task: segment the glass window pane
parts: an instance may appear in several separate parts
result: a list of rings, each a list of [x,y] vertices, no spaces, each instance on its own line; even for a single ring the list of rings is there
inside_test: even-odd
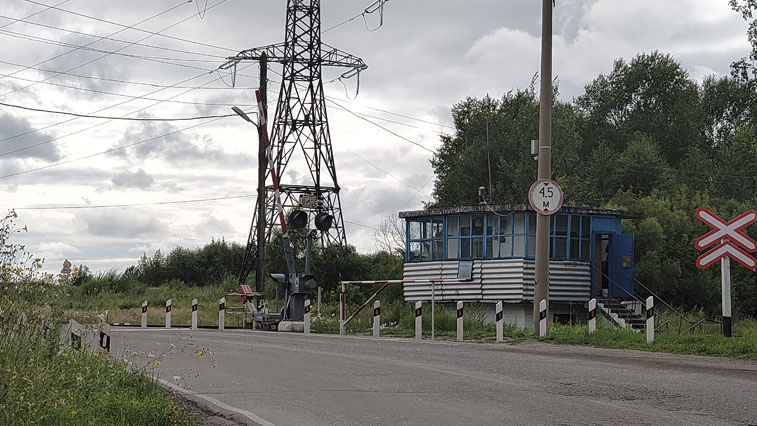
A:
[[[460,240],[460,258],[464,259],[468,259],[471,258],[470,249],[470,239],[468,238],[463,238],[461,239]]]
[[[422,244],[422,253],[421,251],[422,260],[426,261],[427,260],[431,260],[431,242],[429,241],[423,241]]]
[[[556,222],[555,227],[554,234],[558,236],[567,236],[568,226],[568,215],[556,215]]]
[[[526,215],[528,215],[528,233],[534,235],[536,234],[536,224],[537,220],[536,218],[536,214],[532,212],[530,212]]]
[[[575,238],[579,238],[580,232],[580,216],[576,215],[572,215],[571,217],[570,228],[570,235],[571,239]]]
[[[443,259],[443,240],[436,240],[432,241],[432,260],[439,260]]]
[[[447,217],[447,235],[450,236],[459,236],[459,221],[457,216],[449,216],[451,217]]]
[[[450,259],[454,259],[458,258],[459,250],[459,239],[449,238],[447,240],[447,258]]]
[[[484,216],[480,215],[474,215],[476,216],[472,216],[472,224],[473,222],[472,231],[472,235],[483,235],[484,225]]]
[[[512,234],[513,232],[512,225],[513,227],[513,214],[511,214],[505,217],[501,218],[500,219],[500,235]]]
[[[566,259],[567,253],[567,238],[557,237],[555,239],[555,244],[554,258],[559,260]]]
[[[411,242],[409,245],[409,261],[411,262],[415,262],[420,261],[420,253],[421,249],[420,244],[419,242]]]
[[[424,239],[428,239],[432,238],[432,232],[431,221],[427,219],[423,224],[423,237]]]
[[[535,257],[536,240],[535,236],[528,236],[527,243],[527,256],[530,257]]]
[[[582,224],[581,237],[584,238],[589,238],[590,232],[590,217],[588,216],[583,216],[582,219]]]
[[[432,219],[432,223],[433,233],[432,238],[442,238],[443,236],[443,220],[440,216],[439,218],[434,218]]]
[[[513,239],[513,257],[520,258],[524,257],[525,253],[525,236],[514,236]]]
[[[460,216],[460,235],[463,236],[470,236],[471,234],[470,223],[470,216]]]
[[[410,231],[410,239],[413,240],[417,240],[421,239],[421,223],[417,221],[412,221],[409,223]]]
[[[581,260],[590,260],[590,240],[586,239],[582,239],[581,242]]]
[[[477,238],[472,238],[472,257],[475,258],[482,258],[483,256],[483,238],[479,237]]]
[[[567,258],[576,260],[579,259],[580,249],[579,251],[580,240],[571,238],[570,241],[570,251]]]
[[[508,258],[512,257],[512,249],[513,237],[509,236],[504,236],[499,238],[499,250],[500,248],[499,257]]]
[[[495,238],[487,237],[486,240],[486,250],[485,257],[488,258],[493,258],[498,257],[498,254],[496,253],[497,245],[494,244],[495,240]]]
[[[486,220],[487,220],[486,235],[489,236],[493,235],[497,235],[497,217],[493,215],[487,215]]]
[[[525,215],[523,212],[513,213],[514,228],[513,233],[516,234],[523,234],[525,231]]]

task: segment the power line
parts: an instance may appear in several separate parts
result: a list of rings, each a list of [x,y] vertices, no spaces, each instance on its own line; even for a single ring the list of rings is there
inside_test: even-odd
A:
[[[367,7],[363,12],[358,14],[322,31],[322,34],[330,31],[355,20],[358,18],[362,17],[368,31],[375,31],[383,25],[383,8],[385,3],[390,0],[377,0]],[[378,28],[372,29],[367,28],[367,21],[365,20],[365,16],[374,12],[379,10],[381,18],[381,22]]]
[[[193,129],[223,119],[221,118],[215,118],[207,121],[170,132],[144,140],[120,146],[96,153],[48,165],[0,176],[0,179],[26,174],[52,168],[95,157],[101,155],[126,149],[127,148],[135,146],[185,131]]]
[[[63,75],[78,78],[118,83],[124,84],[145,86],[159,88],[178,88],[176,89],[193,88],[190,86],[182,86],[174,85],[170,86],[151,83],[100,77],[92,76],[47,69],[0,60],[0,63],[12,66],[19,67],[25,69],[17,71],[19,72],[30,69],[46,73],[50,73]],[[209,87],[195,88],[195,90],[254,90],[254,87],[231,87],[225,86],[223,87]],[[253,78],[253,76],[238,73],[237,75],[240,76]],[[2,75],[0,78],[8,77],[15,78],[19,78],[12,75]],[[53,83],[39,81],[43,84],[55,84]]]
[[[236,116],[236,114],[213,115],[175,118],[150,118],[128,117],[103,116],[83,114],[61,111],[41,109],[11,104],[0,102],[0,106],[15,108],[37,112],[64,115],[82,118],[102,119],[109,120],[138,121],[156,122],[185,121],[197,120],[213,118],[222,118]]]
[[[80,209],[116,208],[121,207],[141,207],[146,206],[169,205],[194,203],[226,200],[248,198],[253,198],[257,196],[254,194],[250,194],[248,195],[241,195],[222,197],[195,199],[171,201],[167,201],[148,203],[120,204],[98,205],[86,205],[64,206],[25,207],[15,207],[14,210],[57,210]]]
[[[9,76],[10,78],[29,82],[36,82],[47,85],[75,90],[108,95],[113,96],[128,98],[135,100],[139,100],[160,101],[170,103],[205,106],[222,106],[226,107],[235,106],[246,107],[255,105],[252,104],[244,104],[236,103],[232,104],[220,103],[196,102],[187,101],[165,100],[143,96],[144,97],[95,89],[86,88],[47,81],[42,81],[24,78],[16,76]],[[203,87],[196,87],[196,88],[184,86],[160,86],[164,88],[189,88],[197,90],[202,89],[208,89]],[[5,76],[4,74],[0,73],[0,76]]]
[[[342,108],[356,117],[368,122],[395,136],[408,142],[420,148],[433,154],[436,152],[420,144],[393,131],[358,114],[350,110],[336,102],[332,99],[326,99],[341,108]]]
[[[160,16],[182,6],[184,2],[143,20],[127,28],[130,28]],[[76,51],[77,49],[73,49],[54,56],[46,60],[37,63],[33,66],[37,66],[61,57]],[[0,97],[21,90],[23,90],[34,85],[34,84],[22,87],[10,92],[0,95]],[[70,69],[65,72],[69,72],[96,61],[101,58],[96,59],[76,67]],[[126,30],[125,28],[109,35],[112,36],[117,34]],[[96,43],[98,39],[87,44],[87,46]],[[41,5],[56,9],[58,9],[49,5],[41,4]],[[25,70],[19,70],[12,73],[15,74],[19,73]],[[50,79],[56,77],[57,75],[47,78]],[[142,39],[138,41],[139,43],[145,39]],[[127,46],[121,49],[121,50],[127,47]]]
[[[235,50],[228,48],[219,46],[173,36],[162,34],[159,32],[154,32],[134,27],[130,27],[119,23],[96,17],[49,5],[33,0],[22,0],[26,2],[38,5],[43,6],[66,13],[100,22],[106,23],[127,29],[131,29],[137,31],[173,40],[190,43],[196,45],[214,48],[222,50],[226,52]],[[208,10],[220,5],[227,0],[223,0],[206,8]],[[183,3],[190,3],[191,1]]]
[[[0,29],[0,34],[15,38],[23,39],[40,43],[63,47],[74,48],[74,50],[80,50],[106,54],[108,56],[112,55],[166,64],[183,67],[189,67],[189,65],[175,63],[180,62],[217,63],[217,60],[202,59],[192,59],[178,58],[162,57],[121,53],[118,50],[114,51],[89,47],[86,45],[78,45],[73,43],[63,42],[52,39],[39,36],[31,35]],[[137,46],[141,43],[123,42],[129,45],[125,47]],[[106,37],[102,37],[101,40],[110,40]]]
[[[36,147],[59,140],[63,138],[77,134],[106,124],[110,121],[106,121],[65,135],[57,137],[22,148],[2,153],[0,157]],[[78,119],[79,118],[71,118],[71,119],[48,126],[30,131],[10,137],[0,140],[0,142],[42,130]],[[160,101],[155,103],[123,115],[125,116],[145,110],[161,103]],[[189,89],[184,92],[178,94],[172,97],[168,98],[169,100],[183,95],[192,91],[194,89]],[[95,112],[96,113],[131,101],[127,101],[104,108],[103,108]],[[178,85],[202,76],[205,74],[202,74],[191,78],[178,83]],[[203,84],[209,84],[218,79],[215,79]],[[164,89],[161,89],[151,93],[155,93]],[[248,65],[245,68],[252,66]]]
[[[14,18],[3,15],[0,15],[0,18],[11,20],[14,22],[21,22],[26,24],[68,33],[97,38],[101,40],[106,40],[124,44],[130,44],[131,42],[106,36],[100,36],[93,34],[54,26],[28,20],[28,18]],[[142,43],[137,43],[133,46],[137,46],[174,52],[198,56],[203,56],[216,59],[226,59],[225,56],[207,54],[168,47],[151,45]],[[14,33],[16,34],[23,35],[23,33]],[[1,29],[5,27],[0,27]]]
[[[17,19],[13,19],[13,21],[8,23],[1,26],[0,25],[0,29],[5,28],[19,21],[25,20],[40,14],[54,7],[59,6],[68,2],[72,0],[64,0],[54,5],[48,6],[43,9],[31,14],[26,16],[27,17]]]

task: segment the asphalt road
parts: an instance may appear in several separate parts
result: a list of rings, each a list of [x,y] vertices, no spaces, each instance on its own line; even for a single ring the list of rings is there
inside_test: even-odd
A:
[[[112,328],[112,351],[150,372],[197,403],[241,424],[284,425],[556,425],[757,425],[757,362],[753,361],[599,349],[535,343],[512,345],[417,341],[401,339],[290,334],[274,332]]]

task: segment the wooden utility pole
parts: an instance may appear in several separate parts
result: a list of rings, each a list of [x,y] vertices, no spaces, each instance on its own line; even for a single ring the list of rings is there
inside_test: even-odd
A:
[[[266,201],[267,195],[265,185],[267,165],[267,158],[266,149],[262,126],[258,126],[258,139],[259,143],[258,160],[258,180],[257,203],[257,259],[255,279],[255,292],[265,292],[264,284],[265,280],[264,268],[265,262],[265,249]],[[266,120],[259,120],[262,125],[267,126],[267,56],[264,52],[259,59],[260,69],[259,73],[261,101],[262,110],[258,111]]]
[[[551,123],[552,101],[552,22],[553,0],[542,0],[542,29],[541,62],[540,103],[539,130],[538,174],[538,179],[551,179]],[[539,305],[541,300],[546,300],[548,327],[549,323],[549,266],[550,228],[551,216],[537,214],[536,233],[535,266],[535,274],[533,308],[533,327],[534,333],[538,333],[539,328],[540,312]]]

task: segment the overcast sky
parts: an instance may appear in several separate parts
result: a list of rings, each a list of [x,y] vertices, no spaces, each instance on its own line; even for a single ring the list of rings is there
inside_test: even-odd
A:
[[[135,122],[69,117],[0,106],[0,209],[17,208],[20,226],[27,225],[30,232],[13,236],[37,255],[46,258],[45,271],[58,273],[65,258],[96,271],[131,266],[144,253],[181,247],[199,247],[216,237],[245,244],[254,207],[256,182],[256,135],[253,127],[236,117],[213,121]],[[527,87],[539,68],[540,0],[390,0],[385,4],[382,27],[378,11],[324,31],[361,13],[373,0],[325,0],[322,7],[323,41],[362,58],[370,67],[361,75],[359,97],[355,98],[356,79],[326,84],[326,95],[348,109],[421,146],[413,144],[329,103],[329,119],[348,241],[364,253],[375,251],[372,229],[389,215],[421,207],[430,198],[434,177],[428,160],[439,145],[439,133],[452,133],[450,108],[468,96],[499,96],[510,90]],[[258,72],[257,64],[241,63],[234,89],[229,74],[212,72],[228,57],[244,49],[283,41],[286,0],[131,0],[127,2],[79,0],[2,0],[0,11],[0,103],[93,115],[166,118],[227,114],[233,104],[252,111]],[[563,100],[573,100],[596,75],[610,71],[613,60],[655,50],[672,54],[698,81],[708,74],[726,75],[731,62],[747,54],[746,23],[722,0],[557,0],[554,16],[554,70]],[[111,208],[37,209],[43,207],[144,204],[237,196],[221,201]],[[274,102],[280,81],[280,65],[271,64],[269,98]],[[290,167],[282,182],[296,182],[298,172]],[[325,81],[345,70],[327,70]],[[103,154],[105,150],[133,145]],[[45,7],[58,4],[61,11]]]

